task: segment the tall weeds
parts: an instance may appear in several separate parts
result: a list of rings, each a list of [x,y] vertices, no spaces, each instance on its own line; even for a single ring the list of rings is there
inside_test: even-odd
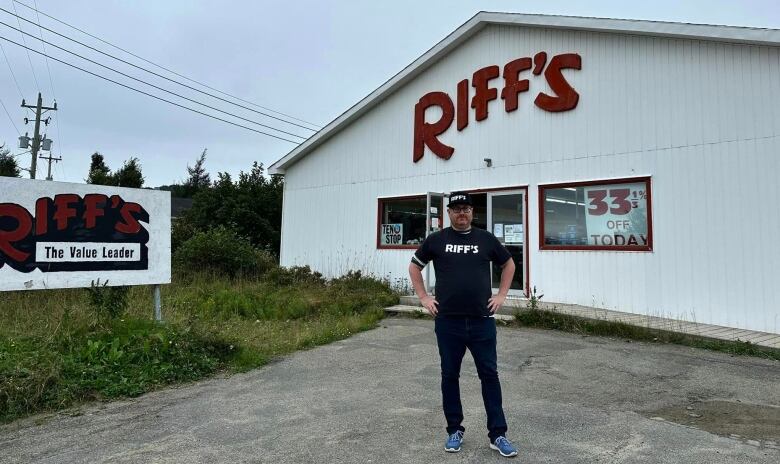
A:
[[[307,268],[276,268],[259,276],[238,276],[231,278],[216,272],[178,272],[172,284],[163,287],[163,324],[154,323],[152,295],[148,287],[127,287],[123,305],[116,306],[113,296],[95,296],[96,290],[74,289],[0,293],[0,422],[37,412],[64,408],[86,400],[133,396],[171,383],[198,379],[220,370],[241,371],[263,365],[275,356],[333,341],[373,327],[383,316],[382,307],[397,303],[398,297],[385,282],[353,273],[328,281]],[[103,317],[96,317],[96,303],[108,305]]]

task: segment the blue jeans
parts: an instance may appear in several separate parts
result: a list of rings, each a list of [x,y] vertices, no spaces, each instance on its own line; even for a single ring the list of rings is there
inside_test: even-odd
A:
[[[466,347],[471,352],[481,383],[483,400],[487,416],[487,426],[489,439],[492,443],[498,436],[506,435],[507,427],[502,405],[502,393],[497,371],[496,330],[495,319],[490,317],[472,318],[456,318],[436,317],[435,328],[441,363],[443,409],[447,424],[447,433],[451,434],[458,430],[466,430],[461,424],[463,420],[463,411],[460,397],[459,380],[460,370]]]

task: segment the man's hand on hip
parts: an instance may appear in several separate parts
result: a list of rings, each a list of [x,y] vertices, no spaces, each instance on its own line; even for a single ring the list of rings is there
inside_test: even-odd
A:
[[[503,304],[506,298],[506,295],[501,295],[499,294],[492,297],[488,300],[488,308],[491,314],[495,314],[495,313]]]
[[[437,309],[438,301],[434,297],[430,295],[426,295],[420,299],[422,305],[432,316],[436,316],[438,312],[438,307]]]

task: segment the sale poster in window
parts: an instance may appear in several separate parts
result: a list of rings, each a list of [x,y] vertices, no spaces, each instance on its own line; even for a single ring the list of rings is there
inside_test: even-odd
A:
[[[588,245],[605,246],[648,246],[647,201],[646,183],[632,183],[592,186],[584,188],[585,199],[587,238]]]

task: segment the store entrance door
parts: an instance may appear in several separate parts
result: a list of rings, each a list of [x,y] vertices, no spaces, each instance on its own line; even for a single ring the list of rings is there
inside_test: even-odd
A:
[[[509,294],[513,296],[524,296],[526,287],[525,264],[527,259],[525,241],[526,232],[524,220],[525,216],[525,189],[518,190],[487,192],[487,230],[492,232],[507,249],[511,254],[516,267],[514,276],[511,283]],[[501,268],[492,262],[492,288],[497,292],[500,282]]]

